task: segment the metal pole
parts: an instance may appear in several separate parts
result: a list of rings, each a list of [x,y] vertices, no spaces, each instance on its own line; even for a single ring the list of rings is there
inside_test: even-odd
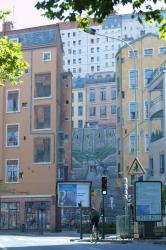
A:
[[[40,209],[41,213],[41,235],[43,235],[43,217],[44,209]]]
[[[83,239],[82,226],[82,203],[80,203],[82,202],[78,203],[78,205],[80,209],[80,239]]]
[[[104,200],[104,195],[102,195],[103,199],[102,210],[102,239],[105,239],[105,233],[104,229],[105,225],[105,213]]]

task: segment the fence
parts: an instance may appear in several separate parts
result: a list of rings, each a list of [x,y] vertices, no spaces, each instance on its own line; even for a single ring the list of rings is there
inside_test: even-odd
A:
[[[162,217],[162,221],[160,222],[155,222],[151,221],[147,222],[138,222],[138,228],[137,226],[138,234],[140,239],[147,238],[159,238],[166,237],[166,214],[163,214]],[[116,217],[116,234],[120,236],[122,238],[134,238],[135,236],[134,227],[136,224],[133,220],[129,215],[121,215]]]

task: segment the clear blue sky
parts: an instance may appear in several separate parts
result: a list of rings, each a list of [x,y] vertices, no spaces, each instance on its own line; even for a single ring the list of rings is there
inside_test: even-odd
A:
[[[13,12],[12,13],[9,17],[8,20],[14,22],[14,29],[18,29],[32,27],[43,25],[51,24],[56,22],[54,19],[54,21],[41,16],[42,12],[38,10],[34,7],[38,0],[0,0],[0,10],[9,9]],[[122,13],[127,13],[131,12],[131,8],[128,6],[117,9],[120,10],[117,12]],[[0,31],[2,28],[1,21],[0,26]],[[164,0],[161,1],[164,2]]]

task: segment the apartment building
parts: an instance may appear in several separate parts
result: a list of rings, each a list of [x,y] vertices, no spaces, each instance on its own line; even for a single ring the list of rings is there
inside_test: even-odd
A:
[[[164,185],[166,181],[166,169],[165,165],[166,147],[165,148],[166,142],[166,117],[165,113],[166,107],[166,88],[165,90],[166,82],[166,60],[155,72],[152,78],[152,80],[148,88],[149,97],[148,102],[149,100],[149,132],[150,136],[149,151],[149,167],[147,173],[147,179],[155,181],[155,180],[160,181],[162,181]],[[166,46],[164,50],[166,54]]]
[[[60,23],[60,28],[64,51],[64,67],[66,71],[69,70],[71,71],[74,77],[85,77],[87,74],[92,75],[96,72],[115,71],[116,63],[115,56],[120,47],[121,47],[125,44],[121,40],[132,41],[138,38],[147,33],[158,33],[158,23],[154,26],[149,25],[145,23],[143,25],[138,22],[137,18],[132,19],[131,14],[120,15],[116,14],[111,14],[113,15],[108,16],[104,22],[100,25],[94,24],[92,22],[91,28],[96,29],[101,36],[97,35],[93,36],[87,33],[85,33],[83,29],[78,29],[77,24],[69,23],[71,22]],[[166,18],[166,11],[162,11],[163,14]],[[109,36],[113,37],[114,39],[108,38]],[[119,41],[115,39],[121,39]]]
[[[49,25],[47,26],[37,27],[19,30],[9,30],[7,25],[5,32],[11,40],[21,43],[25,60],[29,63],[29,67],[25,72],[22,85],[12,86],[8,83],[5,88],[0,88],[0,97],[1,101],[0,110],[0,139],[1,143],[0,152],[0,216],[1,220],[0,229],[18,229],[25,227],[30,230],[39,230],[42,224],[44,230],[56,230],[59,216],[56,209],[56,180],[68,178],[71,166],[71,80],[71,73],[63,73],[63,51],[59,29],[59,25]]]
[[[148,120],[149,118],[148,93],[147,88],[151,80],[154,71],[165,59],[166,42],[164,40],[160,40],[156,34],[147,34],[131,42],[129,46],[125,46],[120,49],[116,55],[117,67],[117,143],[117,164],[119,176],[127,176],[131,182],[136,180],[136,175],[130,175],[129,170],[135,158],[139,160],[146,173],[148,166],[149,140]]]
[[[86,113],[85,96],[85,87],[84,89],[85,83],[83,78],[78,78],[80,79],[73,79],[72,84],[72,127],[75,128],[82,128],[85,126],[86,120]]]
[[[89,127],[94,127],[98,128],[103,127],[103,128],[110,127],[115,128],[116,126],[116,92],[115,73],[113,72],[106,72],[102,74],[97,73],[95,74],[95,78],[87,79],[87,83],[85,87],[86,97],[86,126]]]

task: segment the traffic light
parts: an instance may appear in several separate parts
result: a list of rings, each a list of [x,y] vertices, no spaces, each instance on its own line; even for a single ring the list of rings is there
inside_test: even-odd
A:
[[[124,196],[124,198],[127,202],[128,200],[128,180],[126,176],[124,179],[124,191],[123,189]]]
[[[105,195],[107,194],[107,177],[105,176],[103,177],[102,178],[102,194]]]

